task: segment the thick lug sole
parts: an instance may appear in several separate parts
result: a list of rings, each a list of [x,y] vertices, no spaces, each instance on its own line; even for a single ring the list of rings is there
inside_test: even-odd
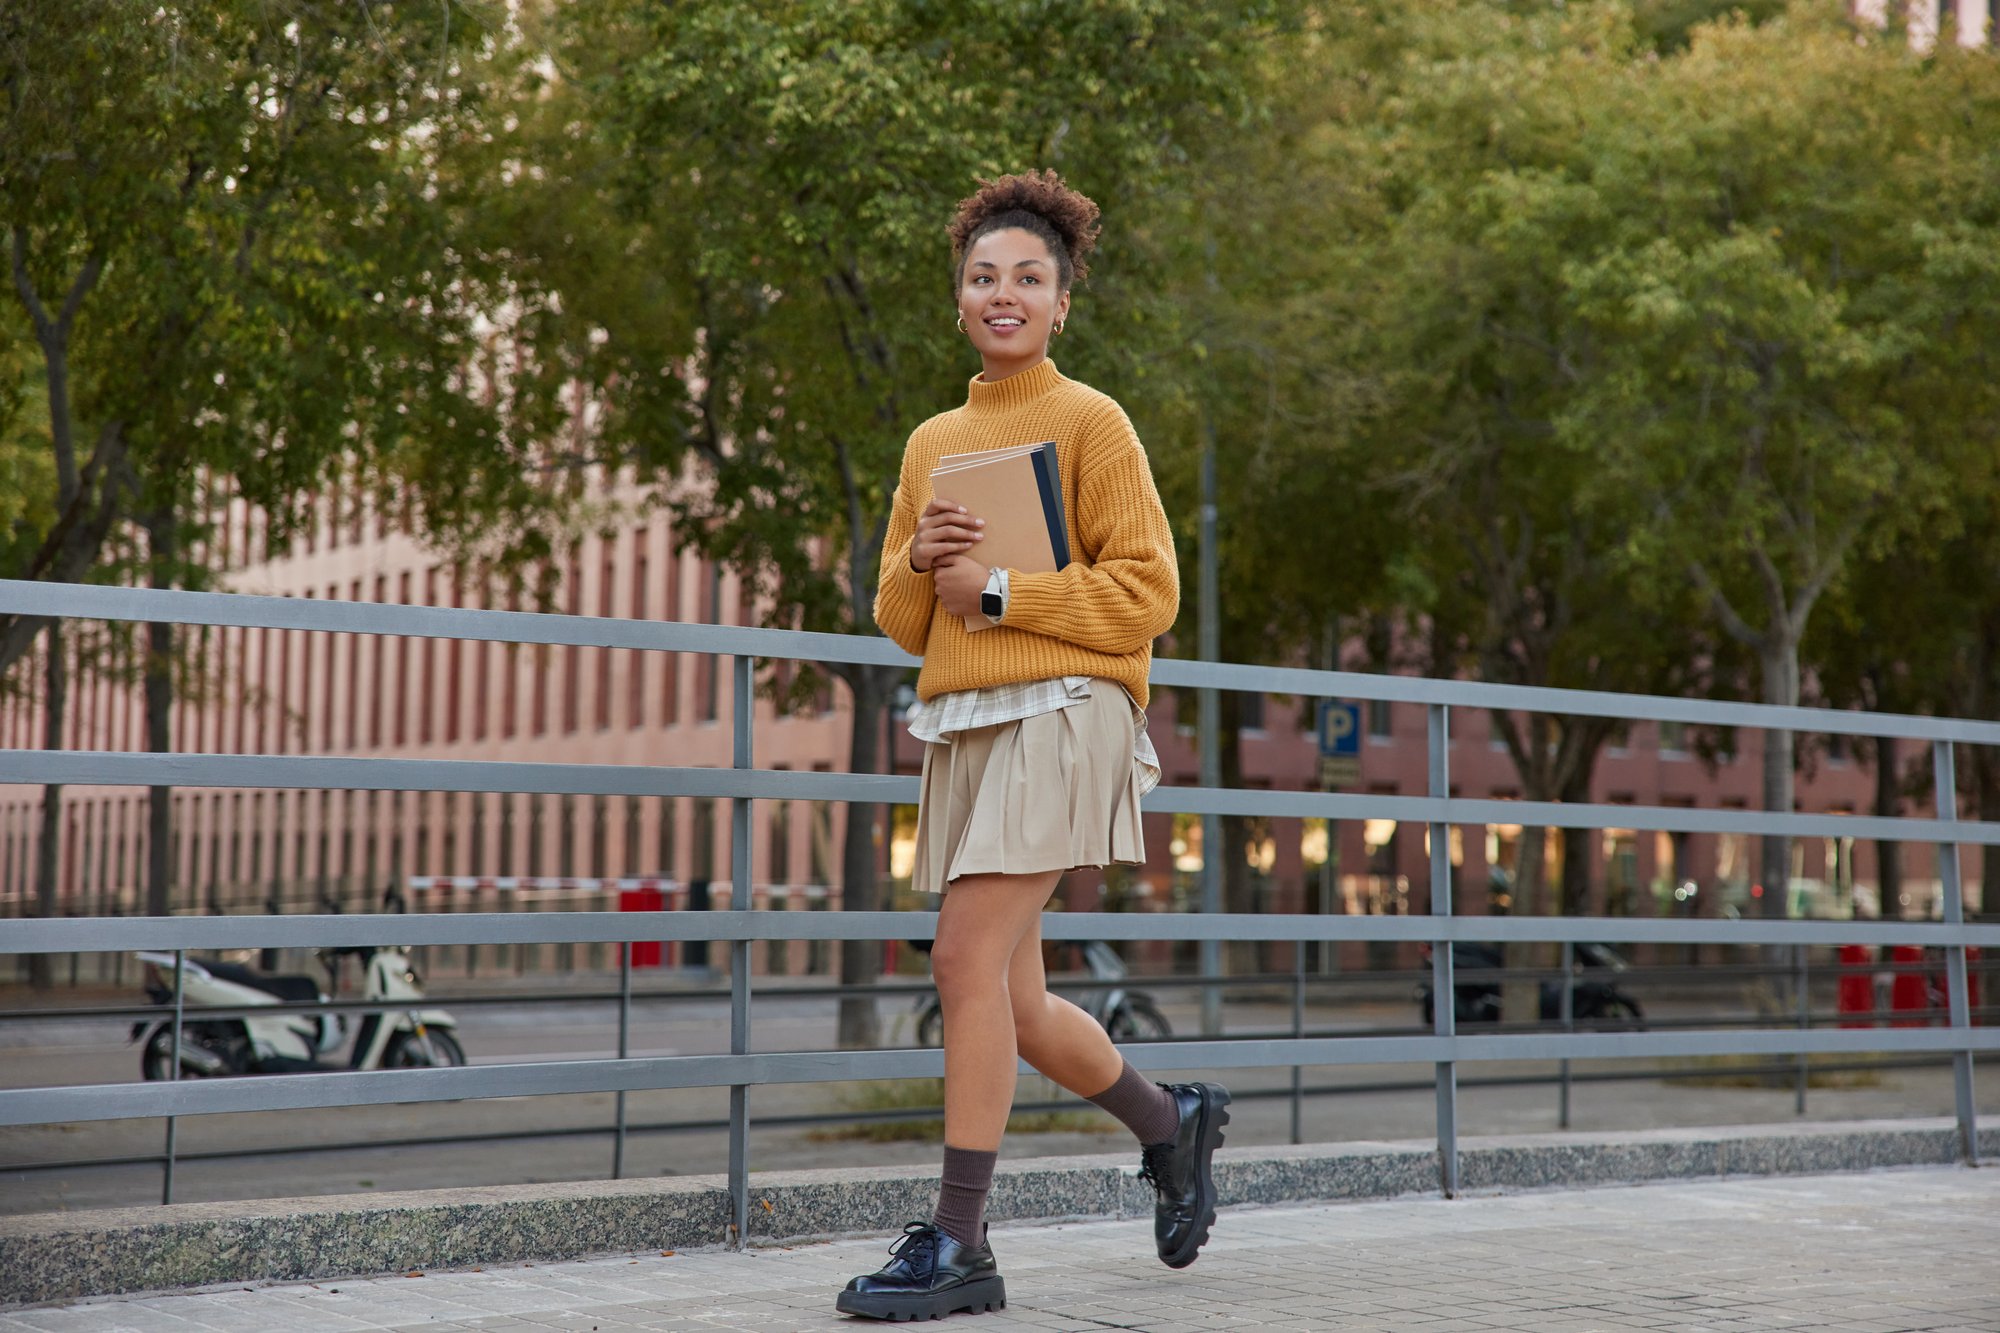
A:
[[[894,1322],[938,1319],[960,1312],[979,1313],[1003,1309],[1006,1303],[1003,1279],[997,1275],[931,1294],[911,1293],[863,1293],[842,1290],[836,1301],[836,1309],[841,1313]]]
[[[1212,1155],[1224,1142],[1223,1128],[1231,1121],[1228,1106],[1232,1099],[1226,1089],[1214,1084],[1203,1084],[1209,1096],[1204,1099],[1207,1114],[1199,1145],[1199,1166],[1197,1174],[1197,1224],[1177,1249],[1159,1256],[1167,1266],[1177,1269],[1188,1267],[1195,1261],[1201,1248],[1207,1243],[1216,1215],[1217,1196],[1212,1176]]]

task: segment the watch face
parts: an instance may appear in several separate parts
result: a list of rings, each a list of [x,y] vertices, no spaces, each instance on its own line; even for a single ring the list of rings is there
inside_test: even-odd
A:
[[[981,608],[983,613],[989,617],[996,618],[1001,616],[1003,609],[1002,598],[998,593],[986,592],[981,594]]]

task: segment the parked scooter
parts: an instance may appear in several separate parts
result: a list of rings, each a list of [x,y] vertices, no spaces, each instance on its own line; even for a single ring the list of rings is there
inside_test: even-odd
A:
[[[1617,987],[1615,976],[1630,966],[1610,945],[1581,941],[1574,946],[1576,979],[1572,985],[1572,1014],[1575,1022],[1643,1025],[1643,1012],[1637,1000]],[[1501,984],[1495,979],[1454,982],[1454,1017],[1457,1025],[1501,1022]],[[1499,970],[1505,965],[1499,950],[1491,945],[1463,942],[1453,944],[1452,960],[1455,972]],[[1545,979],[1538,988],[1538,1012],[1543,1023],[1560,1021],[1562,983]],[[1415,994],[1425,1025],[1434,1023],[1431,982],[1419,982]],[[1426,963],[1430,961],[1431,949],[1426,945],[1422,951]]]
[[[179,1074],[182,1078],[445,1066],[467,1063],[449,1011],[414,1007],[423,997],[419,979],[410,966],[406,949],[395,946],[352,946],[318,951],[331,976],[340,957],[356,956],[364,969],[363,999],[385,1006],[363,1016],[346,1065],[324,1064],[319,1058],[337,1050],[347,1033],[346,1015],[285,1009],[266,1016],[214,1018],[191,1016],[182,1021]],[[187,1004],[241,1008],[330,1002],[330,997],[309,975],[260,973],[240,964],[188,959],[182,963],[184,1000]],[[169,1021],[135,1023],[131,1039],[142,1040],[142,1071],[146,1079],[168,1079],[173,1059],[173,1024]],[[172,1005],[174,956],[144,951],[137,956],[148,965],[145,992],[155,1004]]]
[[[1585,941],[1573,945],[1575,979],[1572,983],[1571,1008],[1574,1021],[1643,1026],[1643,1012],[1638,1002],[1618,987],[1616,976],[1630,968],[1625,958],[1609,945]],[[1562,983],[1546,979],[1539,986],[1539,1012],[1543,1022],[1560,1021]]]

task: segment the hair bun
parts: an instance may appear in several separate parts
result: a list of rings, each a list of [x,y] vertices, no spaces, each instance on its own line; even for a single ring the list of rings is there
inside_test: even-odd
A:
[[[1100,227],[1098,206],[1085,195],[1067,186],[1056,171],[1042,168],[983,181],[979,189],[960,202],[949,231],[955,261],[961,261],[973,242],[986,232],[1020,224],[1020,219],[1009,215],[1027,214],[1044,222],[1065,251],[1057,256],[1066,287],[1072,274],[1076,279],[1088,276],[1087,257],[1095,247]]]

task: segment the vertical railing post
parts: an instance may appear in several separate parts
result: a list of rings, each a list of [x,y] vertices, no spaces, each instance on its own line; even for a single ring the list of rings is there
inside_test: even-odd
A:
[[[171,1081],[179,1081],[181,1067],[184,1002],[185,951],[176,949],[175,953],[174,978],[174,1006],[170,1064],[167,1077]],[[169,1116],[166,1121],[162,1205],[173,1203],[177,1145],[177,1117]]]
[[[1793,983],[1797,1026],[1803,1032],[1810,1029],[1810,1008],[1808,963],[1806,945],[1794,945],[1794,962]],[[1806,1112],[1809,1076],[1809,1054],[1802,1051],[1797,1054],[1795,1062],[1795,1114],[1803,1116]]]
[[[1456,1062],[1448,1060],[1436,1063],[1436,1121],[1442,1193],[1449,1199],[1458,1193]],[[1434,1032],[1441,1038],[1455,1038],[1455,995],[1453,941],[1448,937],[1434,939],[1432,962]],[[1435,819],[1429,825],[1430,908],[1434,918],[1449,918],[1453,911],[1450,876],[1449,824]],[[1428,795],[1439,801],[1449,797],[1449,731],[1448,706],[1431,703],[1427,719],[1428,761]]]
[[[746,1245],[749,1213],[748,1182],[748,1085],[730,1085],[728,1169],[735,1243],[740,1248]],[[731,942],[731,1001],[730,1054],[747,1056],[751,1047],[751,941],[740,936]],[[732,799],[731,912],[742,913],[751,910],[751,799],[745,796]],[[754,659],[745,653],[733,656],[733,767],[740,772],[752,769],[752,687]]]
[[[1574,941],[1565,938],[1561,945],[1560,1011],[1559,1016],[1564,1033],[1575,1032],[1574,1009],[1574,978],[1575,972]],[[1571,1102],[1572,1084],[1570,1059],[1566,1057],[1560,1061],[1559,1128],[1566,1130],[1571,1126]]]
[[[1962,1158],[1970,1165],[1978,1161],[1976,1113],[1974,1100],[1966,944],[1962,929],[1945,948],[1947,998],[1951,1025],[1968,1044],[1953,1052],[1954,1088]],[[1964,926],[1964,907],[1959,844],[1939,843],[1938,852],[1944,924],[1955,928]],[[1954,744],[1949,740],[1936,740],[1932,745],[1937,820],[1955,823],[1958,817]]]
[[[1294,942],[1294,971],[1292,991],[1292,1035],[1295,1040],[1303,1038],[1304,1029],[1305,957],[1307,947],[1302,939]],[[1290,1134],[1292,1143],[1296,1145],[1303,1142],[1302,1127],[1303,1082],[1302,1067],[1295,1063],[1291,1066]]]
[[[618,1059],[622,1061],[629,1057],[632,942],[624,941],[620,944],[621,964],[618,1041]],[[627,1137],[627,1093],[621,1088],[616,1094],[616,1117],[612,1179],[622,1179]]]

